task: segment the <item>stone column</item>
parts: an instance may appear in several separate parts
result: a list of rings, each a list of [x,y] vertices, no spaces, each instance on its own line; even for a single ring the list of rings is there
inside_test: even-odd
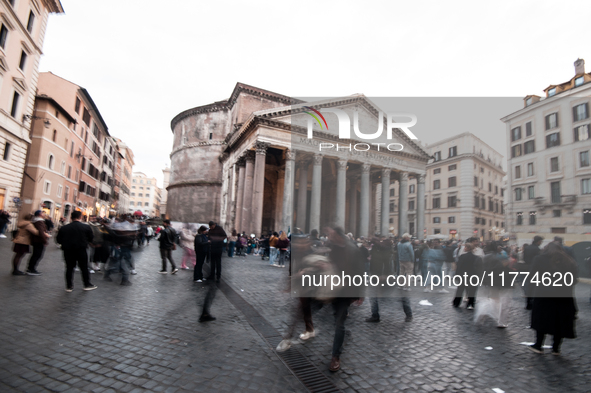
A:
[[[261,236],[262,226],[264,194],[265,172],[265,167],[266,153],[269,143],[257,141],[255,144],[256,154],[254,169],[253,188],[252,211],[252,221],[251,232],[257,236]]]
[[[236,164],[238,168],[238,180],[236,198],[236,204],[234,225],[234,229],[238,231],[242,231],[242,215],[244,193],[245,171],[245,161],[244,156],[238,159]]]
[[[399,226],[398,231],[399,237],[403,234],[408,231],[408,172],[401,172],[400,176],[399,187],[399,218],[398,222]]]
[[[358,237],[357,228],[357,179],[351,180],[351,185],[349,203],[349,231],[356,237]]]
[[[254,163],[255,155],[254,151],[247,151],[245,158],[246,164],[245,171],[244,192],[242,210],[242,219],[241,230],[245,232],[249,236],[251,232],[252,219],[252,215],[251,208],[252,210],[253,187],[254,167]]]
[[[296,153],[292,150],[285,150],[285,169],[284,184],[283,207],[283,215],[282,230],[287,231],[293,231],[293,203],[294,183],[295,159]]]
[[[370,209],[370,174],[371,164],[362,164],[361,182],[360,205],[360,219],[359,236],[363,236],[367,238],[369,235]]]
[[[323,157],[319,154],[315,154],[313,160],[313,166],[312,189],[311,197],[310,216],[310,231],[314,229],[318,230],[321,234],[320,221],[321,191],[322,181],[322,161]]]
[[[308,161],[303,161],[300,166],[299,187],[298,191],[297,208],[297,219],[296,226],[305,232],[307,213],[307,200],[308,178]]]
[[[418,175],[417,188],[417,211],[416,218],[417,222],[416,226],[417,230],[417,235],[418,239],[422,240],[424,239],[425,217],[425,174]]]
[[[382,183],[381,212],[381,236],[388,236],[389,232],[389,197],[390,181],[390,177],[391,169],[387,168],[383,168],[381,176]]]
[[[335,227],[339,227],[345,230],[346,204],[346,182],[347,160],[343,159],[339,159],[337,165],[337,173],[336,196],[336,206],[335,223]]]

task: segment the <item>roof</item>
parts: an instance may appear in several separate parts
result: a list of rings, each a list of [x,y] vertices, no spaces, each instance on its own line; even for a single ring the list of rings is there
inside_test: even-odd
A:
[[[88,100],[92,108],[103,127],[105,133],[110,136],[109,131],[108,133],[108,128],[98,109],[98,108],[92,99],[92,98],[88,92],[85,88],[80,87],[80,91],[84,97]]]
[[[75,123],[77,122],[75,118],[70,115],[60,104],[51,97],[44,94],[36,95],[36,99],[40,99],[49,101],[52,105],[58,109],[70,122]]]

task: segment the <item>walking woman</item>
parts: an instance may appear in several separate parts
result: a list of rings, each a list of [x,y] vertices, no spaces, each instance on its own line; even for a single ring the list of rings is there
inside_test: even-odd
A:
[[[560,346],[564,338],[576,338],[575,325],[577,310],[576,302],[574,298],[574,287],[578,280],[577,268],[575,263],[558,243],[552,242],[547,247],[546,251],[534,259],[530,277],[537,274],[539,280],[543,281],[545,277],[552,277],[553,283],[559,277],[563,277],[559,282],[563,286],[546,286],[541,283],[529,282],[534,294],[531,322],[531,327],[536,330],[536,342],[528,348],[537,353],[543,353],[543,345],[546,334],[553,335],[552,355],[560,355]]]
[[[207,236],[207,227],[202,225],[198,230],[198,232],[194,240],[194,247],[196,258],[196,263],[194,271],[194,282],[200,282],[204,281],[203,272],[202,270],[205,260],[209,253],[210,246],[210,242]]]
[[[25,275],[25,273],[19,270],[19,265],[22,258],[25,254],[29,253],[29,247],[31,244],[31,235],[40,236],[39,231],[35,227],[31,221],[33,217],[31,214],[27,214],[17,225],[18,231],[16,236],[13,241],[14,243],[13,250],[15,254],[12,262],[13,266],[12,275],[17,276]]]
[[[181,269],[189,269],[187,262],[193,266],[197,265],[196,264],[196,257],[194,247],[195,236],[194,236],[189,224],[185,224],[180,234],[180,244],[184,251],[184,255],[181,264]]]
[[[279,234],[279,239],[276,245],[276,246],[279,251],[279,262],[278,266],[281,267],[285,267],[285,261],[287,252],[289,245],[289,241],[285,232],[283,231]]]

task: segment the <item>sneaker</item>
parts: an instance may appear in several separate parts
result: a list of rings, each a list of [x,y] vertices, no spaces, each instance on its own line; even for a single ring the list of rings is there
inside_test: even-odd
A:
[[[95,285],[90,284],[92,285],[86,286],[84,288],[85,291],[89,291],[99,288]]]
[[[287,339],[285,339],[281,341],[276,348],[276,351],[279,352],[283,352],[288,350],[291,346],[291,340]]]
[[[365,322],[375,323],[380,322],[380,318],[378,317],[372,316],[372,317],[365,319]]]
[[[299,338],[304,341],[309,339],[315,337],[315,331],[313,331],[309,332],[307,331],[301,334],[300,334]]]
[[[75,267],[74,271],[76,272],[80,272],[80,269],[77,267]]]
[[[535,346],[535,344],[533,345],[528,346],[529,349],[534,352],[539,354],[543,354],[543,349],[540,347]]]
[[[13,271],[12,274],[14,276],[22,276],[26,275],[25,273],[19,270],[15,270],[17,271]]]
[[[214,321],[216,320],[216,318],[208,314],[204,315],[203,315],[199,318],[199,322],[203,322]]]
[[[160,270],[159,273],[162,274],[167,274],[167,271],[165,270]]]
[[[203,281],[200,279],[196,280],[194,282],[200,283]]]
[[[7,238],[4,234],[0,234],[0,238]]]
[[[28,275],[37,276],[41,275],[41,273],[35,270],[27,270],[26,273]]]
[[[438,289],[438,293],[449,293],[449,291],[443,288],[439,290]]]
[[[130,272],[130,274],[135,275],[137,274],[136,270],[134,269],[133,268]]]
[[[508,327],[508,325],[506,324],[499,324],[498,323],[497,328],[504,329]]]
[[[73,288],[67,288],[64,290],[68,293],[71,293],[73,290]]]
[[[94,274],[95,272],[92,268],[91,270],[90,268],[89,273]]]
[[[470,305],[465,308],[468,310],[474,310],[474,306]]]
[[[179,270],[176,268],[174,268],[171,273],[172,274],[176,274]]]

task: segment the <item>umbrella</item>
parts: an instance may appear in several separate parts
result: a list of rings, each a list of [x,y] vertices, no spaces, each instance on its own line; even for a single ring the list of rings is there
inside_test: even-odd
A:
[[[136,216],[142,216],[143,214],[143,212],[139,210],[137,211],[135,211],[134,214]]]

